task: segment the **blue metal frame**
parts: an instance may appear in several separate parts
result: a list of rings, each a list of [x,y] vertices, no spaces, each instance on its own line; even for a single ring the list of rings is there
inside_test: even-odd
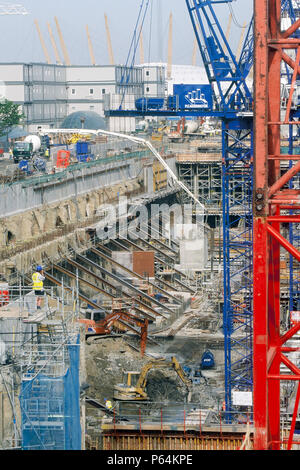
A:
[[[232,390],[251,391],[253,383],[252,372],[253,367],[252,354],[253,313],[252,306],[252,283],[253,224],[252,203],[253,173],[253,119],[244,120],[233,123],[223,121],[223,185],[223,244],[224,288],[223,326],[224,334],[225,378],[225,402],[227,411],[232,410]]]
[[[254,19],[253,16],[249,24],[243,47],[239,61],[239,66],[242,73],[244,77],[247,77],[253,65],[253,61],[254,39]]]
[[[216,15],[213,8],[213,4],[218,3],[231,3],[232,0],[224,0],[219,2],[200,0],[186,0],[186,3],[207,75],[210,84],[211,84],[215,100],[215,107],[225,112],[234,110],[237,111],[241,110],[246,111],[252,109],[253,98],[246,82],[246,78],[249,72],[248,68],[242,65],[245,58],[249,56],[249,48],[252,44],[249,40],[251,36],[251,28],[249,28],[243,48],[243,52],[241,56],[242,60],[238,63],[236,58],[232,51]]]
[[[296,5],[295,0],[283,0],[282,1],[281,7],[283,15],[285,13],[290,19],[291,17],[291,24],[295,23],[298,17],[299,18],[300,16],[300,4],[299,0],[296,0],[298,2],[296,8],[295,5]],[[291,84],[292,76],[292,71],[290,67],[285,63],[284,68],[285,72],[286,73],[282,72],[282,76],[286,76],[289,84],[290,82]],[[297,31],[291,36],[294,37],[300,37],[300,33],[299,30],[295,30]]]
[[[222,145],[223,237],[224,295],[223,321],[225,368],[225,403],[227,412],[232,410],[232,390],[252,391],[253,384],[252,373],[252,334],[253,330],[252,291],[253,215],[252,210],[253,170],[253,117],[251,113],[253,102],[253,97],[245,81],[253,63],[253,18],[250,22],[240,58],[238,63],[230,47],[219,22],[213,10],[213,3],[229,3],[229,1],[218,2],[199,0],[186,0],[187,5],[210,84],[214,92],[216,109],[223,112],[222,125]],[[210,46],[215,43],[215,52]]]
[[[223,323],[224,332],[225,376],[225,395],[226,411],[232,410],[232,389],[252,391],[252,226],[252,210],[253,170],[252,166],[253,146],[253,98],[246,82],[253,60],[253,20],[250,21],[241,56],[238,62],[231,49],[213,8],[215,4],[230,4],[233,0],[185,0],[213,95],[214,108],[210,110],[174,110],[164,109],[138,112],[137,110],[117,110],[106,113],[110,116],[208,116],[219,117],[222,121],[223,189],[224,296]],[[236,231],[235,227],[237,223],[244,224],[244,230]],[[238,296],[241,300],[236,300]]]

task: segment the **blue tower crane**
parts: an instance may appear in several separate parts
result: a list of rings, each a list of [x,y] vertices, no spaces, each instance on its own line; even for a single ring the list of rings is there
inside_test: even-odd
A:
[[[253,17],[249,24],[241,55],[238,61],[232,51],[214,10],[214,5],[231,4],[233,0],[185,0],[212,93],[213,105],[210,109],[179,109],[173,107],[159,109],[128,111],[124,110],[113,111],[108,115],[137,116],[145,115],[160,116],[212,116],[220,118],[222,123],[223,247],[224,285],[223,329],[224,333],[225,377],[225,395],[226,411],[231,412],[233,391],[252,391],[253,323],[252,295],[253,215],[252,211],[253,177],[253,96],[247,80],[253,63],[254,38],[253,33]],[[299,267],[290,262],[290,310],[299,310]],[[300,0],[282,0],[282,10],[294,23],[300,12]],[[295,239],[300,245],[299,228],[291,223],[290,238],[295,245]],[[292,131],[290,131],[289,148],[290,154],[293,147]],[[292,76],[287,66],[285,73],[290,84]],[[294,178],[291,184],[300,184]]]
[[[250,24],[239,63],[236,58],[231,49],[216,15],[213,6],[215,4],[222,4],[231,3],[233,0],[186,0],[188,10],[207,76],[208,80],[211,85],[215,102],[215,107],[223,112],[225,117],[228,110],[243,111],[251,109],[253,99],[252,94],[247,86],[246,79],[252,64],[253,58],[253,30],[252,33],[252,46],[251,41],[252,20]]]
[[[220,118],[222,122],[222,148],[223,222],[224,298],[223,320],[225,367],[225,402],[227,411],[232,410],[232,390],[252,391],[252,385],[252,232],[253,142],[253,95],[246,81],[253,63],[253,19],[249,24],[241,55],[238,61],[233,53],[214,10],[215,4],[229,4],[234,0],[185,0],[212,93],[212,106],[208,109],[179,108],[170,106],[156,109],[128,110],[123,109],[111,110],[105,113],[110,116],[211,116]]]
[[[252,225],[253,149],[253,113],[252,109],[253,97],[246,80],[253,63],[253,18],[250,22],[240,58],[238,62],[229,45],[222,28],[214,11],[214,4],[230,4],[232,0],[215,1],[211,0],[186,0],[187,6],[209,82],[213,90],[215,108],[222,113],[222,137],[223,235],[224,295],[223,321],[225,368],[225,403],[227,412],[232,411],[232,394],[233,390],[252,391],[252,257],[253,248]]]

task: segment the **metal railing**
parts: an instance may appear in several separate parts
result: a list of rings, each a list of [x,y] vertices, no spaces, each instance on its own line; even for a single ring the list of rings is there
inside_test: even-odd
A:
[[[200,408],[198,403],[189,403],[185,404],[179,403],[167,403],[154,402],[135,404],[128,402],[119,402],[117,406],[113,410],[113,417],[108,418],[104,418],[102,422],[105,426],[105,433],[117,433],[120,427],[128,426],[141,434],[149,430],[163,433],[176,430],[187,435],[191,432],[195,432],[201,437],[208,433],[212,432],[218,434],[221,438],[233,433],[242,436],[247,443],[248,447],[252,448],[252,443],[254,428],[253,411],[232,411],[228,412],[220,410]],[[287,413],[281,413],[281,450],[287,450],[291,419],[291,415]],[[292,450],[300,450],[300,432],[296,430],[293,437],[292,444]],[[241,449],[235,450],[245,450],[242,444]]]
[[[110,419],[114,425],[127,423],[138,427],[157,424],[163,430],[175,425],[184,429],[193,429],[200,430],[204,428],[213,428],[218,432],[232,430],[233,426],[241,426],[242,428],[248,423],[253,425],[253,413],[250,411],[236,411],[228,413],[222,410],[217,410],[204,408],[200,408],[199,403],[169,403],[151,402],[136,404],[126,402],[119,402],[117,406],[114,410],[114,417]]]

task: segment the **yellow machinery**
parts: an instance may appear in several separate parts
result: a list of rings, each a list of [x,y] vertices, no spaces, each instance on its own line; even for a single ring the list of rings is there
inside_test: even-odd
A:
[[[145,364],[140,372],[136,372],[128,371],[124,373],[124,384],[117,384],[114,388],[114,400],[120,400],[144,401],[149,400],[149,398],[145,390],[149,371],[153,369],[174,369],[181,380],[186,386],[189,391],[192,385],[192,381],[188,379],[183,369],[175,357],[172,357],[171,361],[167,361],[166,359],[157,359],[150,361],[146,364]]]
[[[168,134],[170,131],[170,126],[169,126],[166,124],[162,124],[161,127],[158,128],[157,131],[152,133],[151,138],[153,140],[158,141],[162,141],[163,137],[163,135],[168,135]]]
[[[68,140],[67,143],[70,144],[75,144],[79,141],[89,141],[91,139],[91,135],[85,134],[87,135],[83,135],[74,133]]]

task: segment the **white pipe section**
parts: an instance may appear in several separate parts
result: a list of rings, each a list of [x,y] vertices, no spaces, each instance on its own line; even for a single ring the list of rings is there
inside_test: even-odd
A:
[[[101,129],[97,130],[79,129],[41,129],[39,133],[40,135],[59,134],[64,134],[99,135],[99,134],[111,136],[129,140],[129,141],[143,145],[145,147],[147,147],[156,158],[163,166],[171,177],[173,181],[179,185],[200,207],[204,214],[205,207],[194,195],[177,177],[159,153],[153,146],[150,142],[142,138],[114,132],[106,131]]]

